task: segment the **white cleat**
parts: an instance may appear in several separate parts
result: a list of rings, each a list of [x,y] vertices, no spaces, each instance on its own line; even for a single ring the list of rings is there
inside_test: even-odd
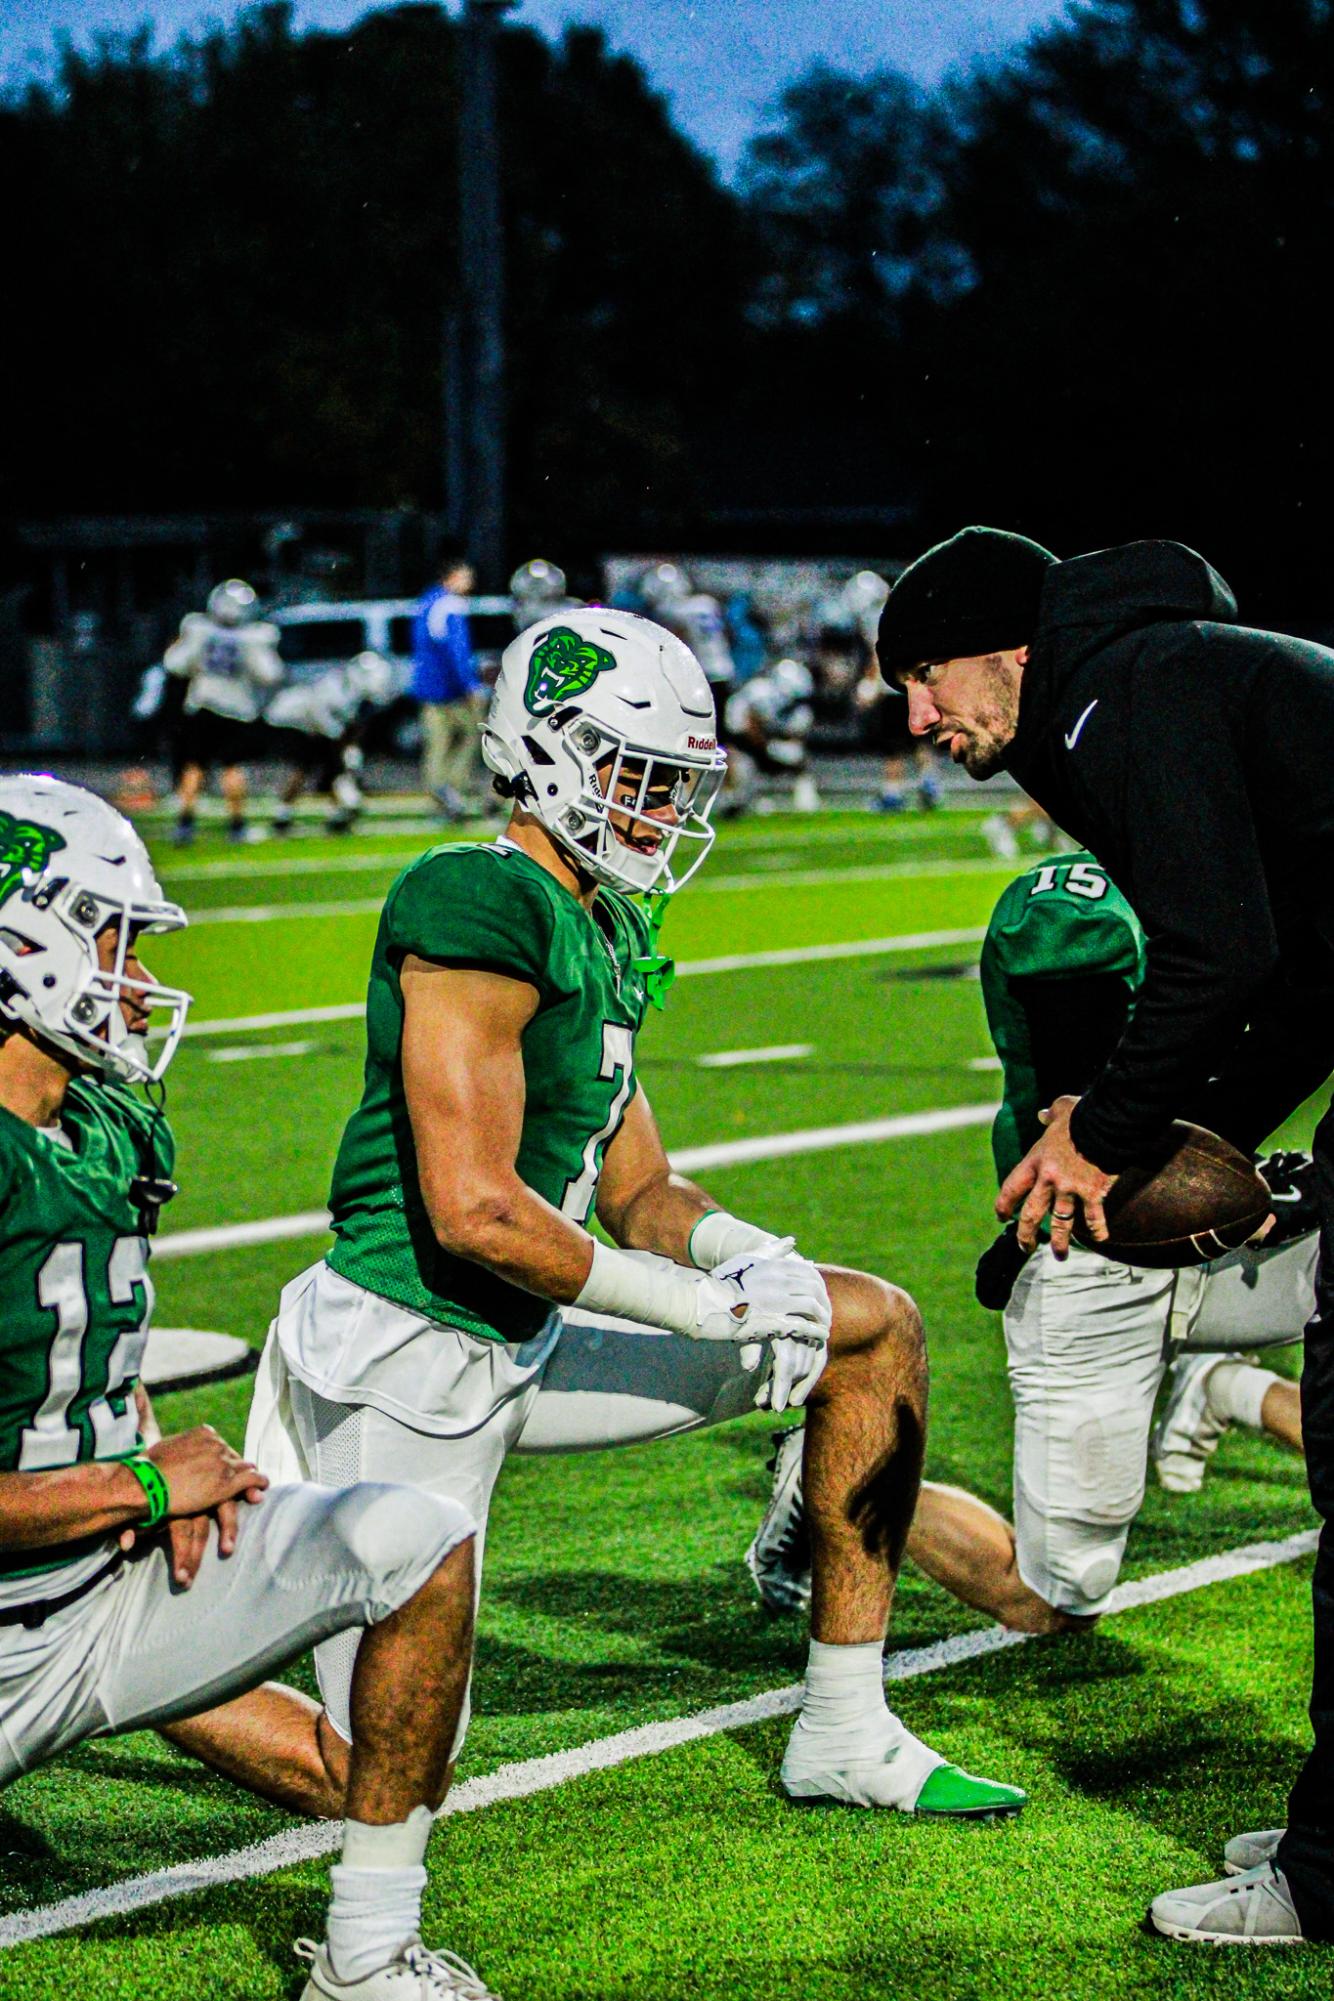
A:
[[[1209,1400],[1209,1383],[1219,1366],[1242,1358],[1226,1354],[1183,1355],[1174,1363],[1169,1378],[1167,1397],[1153,1431],[1150,1448],[1159,1484],[1172,1493],[1192,1493],[1201,1490],[1208,1461],[1231,1422],[1215,1410]]]
[[[1222,1880],[1158,1896],[1150,1906],[1149,1917],[1155,1929],[1176,1940],[1224,1945],[1289,1945],[1303,1942],[1303,1934],[1284,1874],[1268,1862]]]
[[[802,1495],[803,1426],[798,1426],[774,1433],[773,1482],[769,1504],[745,1558],[764,1609],[775,1616],[807,1611],[811,1595],[811,1553]]]
[[[361,1979],[348,1982],[338,1980],[330,1964],[327,1946],[302,1938],[295,1943],[295,1955],[312,1969],[299,2001],[501,2001],[468,1964],[452,1953],[428,1950],[418,1939],[410,1939],[387,1965]]]
[[[1236,1875],[1274,1861],[1281,1840],[1285,1830],[1278,1828],[1243,1833],[1229,1840],[1224,1849],[1225,1872],[1229,1875]]]
[[[894,1734],[885,1733],[884,1742],[849,1753],[836,1741],[831,1744],[826,1733],[805,1729],[799,1717],[790,1736],[780,1775],[781,1788],[792,1801],[888,1809],[932,1817],[988,1819],[1019,1812],[1028,1796],[1019,1788],[972,1775],[949,1763],[891,1717]]]

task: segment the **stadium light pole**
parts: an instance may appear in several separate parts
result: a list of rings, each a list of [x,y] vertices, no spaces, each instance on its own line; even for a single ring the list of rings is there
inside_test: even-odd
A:
[[[505,562],[505,438],[504,257],[500,194],[500,153],[496,101],[496,45],[501,19],[519,0],[466,0],[461,26],[459,130],[459,311],[449,344],[452,364],[446,370],[449,511],[453,528],[469,544],[483,591],[501,588]]]

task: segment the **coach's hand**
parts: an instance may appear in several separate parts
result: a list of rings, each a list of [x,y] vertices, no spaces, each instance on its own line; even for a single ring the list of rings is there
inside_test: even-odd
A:
[[[1102,1205],[1116,1178],[1101,1171],[1078,1152],[1070,1139],[1070,1118],[1079,1099],[1066,1094],[1039,1115],[1045,1131],[1003,1184],[996,1202],[996,1215],[1006,1221],[1018,1210],[1018,1243],[1025,1252],[1036,1248],[1041,1222],[1051,1212],[1051,1249],[1058,1260],[1067,1257],[1077,1202],[1082,1205],[1089,1234],[1095,1242],[1107,1241],[1109,1234]]]

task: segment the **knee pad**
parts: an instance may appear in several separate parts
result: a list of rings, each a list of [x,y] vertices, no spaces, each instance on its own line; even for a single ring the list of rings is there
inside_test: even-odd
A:
[[[401,1580],[406,1586],[393,1603],[402,1603],[439,1565],[459,1543],[476,1534],[476,1523],[467,1509],[454,1500],[408,1486],[375,1482],[362,1482],[338,1493],[332,1508],[333,1527],[354,1561],[374,1581],[389,1584]]]
[[[1122,1526],[1069,1518],[1052,1518],[1029,1506],[1016,1506],[1017,1559],[1020,1576],[1026,1584],[1056,1610],[1086,1618],[1101,1611],[1119,1575],[1129,1531],[1129,1520]]]

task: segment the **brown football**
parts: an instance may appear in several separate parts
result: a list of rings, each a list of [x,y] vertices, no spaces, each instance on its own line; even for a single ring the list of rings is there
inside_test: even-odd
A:
[[[1177,1120],[1155,1153],[1119,1175],[1104,1205],[1111,1241],[1094,1244],[1081,1212],[1077,1212],[1073,1235],[1079,1243],[1119,1262],[1153,1268],[1201,1265],[1246,1242],[1270,1213],[1269,1188],[1248,1157],[1211,1131]]]

